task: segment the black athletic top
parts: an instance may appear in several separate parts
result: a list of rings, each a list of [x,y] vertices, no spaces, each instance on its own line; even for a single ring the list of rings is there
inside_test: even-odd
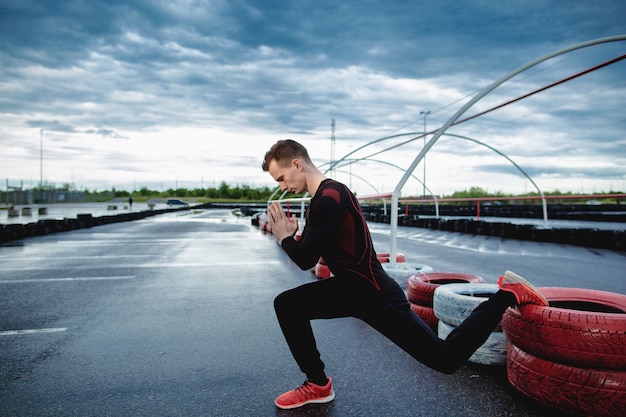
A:
[[[303,270],[313,268],[321,256],[336,277],[340,277],[348,275],[361,277],[369,282],[378,290],[390,279],[382,267],[376,256],[370,233],[356,197],[346,186],[332,179],[325,179],[320,185],[316,193],[312,198],[306,213],[306,223],[300,240],[296,241],[292,236],[282,240],[281,245],[292,260]]]

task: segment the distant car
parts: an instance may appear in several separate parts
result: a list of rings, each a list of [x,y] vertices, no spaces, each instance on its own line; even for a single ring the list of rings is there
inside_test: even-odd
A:
[[[171,206],[178,206],[189,207],[189,204],[186,202],[182,200],[178,199],[169,199],[166,201],[166,205]]]

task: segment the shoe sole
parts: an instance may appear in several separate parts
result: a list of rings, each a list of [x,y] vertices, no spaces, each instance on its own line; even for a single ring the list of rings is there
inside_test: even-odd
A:
[[[328,396],[320,399],[315,399],[304,401],[304,402],[291,405],[287,406],[281,405],[275,402],[275,404],[278,408],[285,409],[292,409],[301,407],[308,404],[321,404],[328,403],[334,400],[335,396],[334,391]]]
[[[505,271],[504,275],[507,279],[506,283],[511,284],[522,284],[531,289],[535,291],[536,291],[532,284],[530,284],[527,280],[515,273],[509,270]]]
[[[507,270],[504,275],[506,282],[501,282],[506,285],[521,285],[525,287],[537,295],[541,300],[545,301],[545,305],[549,305],[548,301],[532,284],[522,277],[515,273]]]

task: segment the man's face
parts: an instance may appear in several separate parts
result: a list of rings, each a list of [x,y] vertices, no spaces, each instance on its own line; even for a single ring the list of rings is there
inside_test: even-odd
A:
[[[294,159],[287,165],[278,163],[274,158],[269,164],[268,169],[269,174],[278,182],[282,192],[286,190],[290,192],[297,194],[303,193],[306,189],[305,177],[302,171],[302,165],[299,159]]]

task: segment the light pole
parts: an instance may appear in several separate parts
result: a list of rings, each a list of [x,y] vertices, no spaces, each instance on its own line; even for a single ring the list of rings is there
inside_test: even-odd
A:
[[[352,163],[350,163],[349,166],[350,184],[349,189],[352,190]],[[348,149],[352,149],[353,147],[354,146],[349,146]]]
[[[424,154],[423,163],[423,197],[425,200],[426,192],[426,158]],[[424,147],[426,147],[426,132],[427,134],[426,127],[426,117],[432,112],[428,111],[421,111],[419,115],[423,115],[424,125]]]
[[[40,129],[40,171],[39,194],[38,198],[39,200],[39,204],[43,203],[41,202],[42,198],[43,172],[43,133],[44,129]]]

